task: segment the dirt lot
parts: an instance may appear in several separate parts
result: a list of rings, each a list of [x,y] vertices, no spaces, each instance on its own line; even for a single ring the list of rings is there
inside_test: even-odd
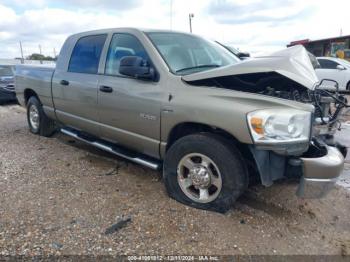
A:
[[[268,188],[257,186],[251,188],[227,214],[220,214],[189,208],[168,198],[161,180],[161,174],[129,163],[60,134],[56,134],[52,139],[35,136],[29,133],[25,118],[25,110],[17,106],[0,106],[0,255],[97,254],[103,255],[114,254],[221,254],[327,254],[344,255],[350,253],[350,192],[340,187],[332,191],[327,198],[320,200],[307,200],[299,199],[294,195],[297,185],[297,181],[285,181]],[[122,218],[130,217],[131,221],[115,233],[105,234],[106,230]]]

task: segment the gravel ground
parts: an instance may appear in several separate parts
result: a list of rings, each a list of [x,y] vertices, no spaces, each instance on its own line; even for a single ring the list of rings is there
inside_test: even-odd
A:
[[[176,202],[168,197],[163,186],[160,173],[132,164],[91,147],[61,134],[57,134],[52,138],[44,138],[30,134],[27,128],[24,109],[18,106],[8,105],[0,108],[0,255],[81,255],[152,254],[191,254],[195,255],[212,254],[219,255],[248,254],[324,254],[345,255],[350,253],[350,192],[343,188],[338,187],[322,200],[307,200],[299,199],[294,195],[297,185],[297,181],[283,181],[269,188],[254,185],[227,214],[221,214],[190,208]],[[122,228],[117,229],[109,227],[120,221],[125,221]]]

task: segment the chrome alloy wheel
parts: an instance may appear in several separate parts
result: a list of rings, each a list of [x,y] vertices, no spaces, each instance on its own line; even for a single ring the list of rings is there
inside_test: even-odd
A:
[[[33,129],[37,130],[39,128],[40,120],[39,111],[37,107],[33,104],[32,104],[29,109],[29,120],[31,125]]]
[[[218,196],[222,188],[222,180],[220,172],[217,166],[212,159],[202,154],[198,153],[192,153],[183,157],[180,161],[177,168],[177,176],[178,182],[184,194],[192,200],[199,203],[208,203],[214,201]]]

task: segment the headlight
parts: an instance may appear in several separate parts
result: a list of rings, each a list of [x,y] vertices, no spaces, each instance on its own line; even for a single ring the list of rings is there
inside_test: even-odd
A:
[[[311,113],[303,111],[291,109],[269,109],[265,110],[261,110],[252,112],[248,114],[248,122],[253,139],[255,143],[265,143],[267,144],[274,143],[305,142],[309,140],[311,125]]]

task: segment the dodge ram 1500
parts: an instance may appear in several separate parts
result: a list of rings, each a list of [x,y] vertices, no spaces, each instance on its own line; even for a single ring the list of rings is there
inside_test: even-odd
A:
[[[197,36],[180,32],[126,28],[119,28],[81,33],[70,36],[63,45],[55,68],[27,66],[17,66],[15,75],[17,97],[20,103],[27,108],[27,115],[30,132],[48,137],[57,130],[104,150],[150,168],[162,170],[164,183],[170,196],[183,203],[198,208],[224,212],[230,208],[232,204],[247,188],[250,178],[258,177],[263,185],[270,186],[275,180],[292,176],[301,180],[297,193],[304,197],[320,197],[326,194],[336,181],[343,168],[346,148],[334,141],[333,135],[339,128],[341,111],[348,106],[346,98],[334,90],[324,90],[320,84],[306,50],[300,46],[289,48],[268,56],[242,61],[218,44]]]

